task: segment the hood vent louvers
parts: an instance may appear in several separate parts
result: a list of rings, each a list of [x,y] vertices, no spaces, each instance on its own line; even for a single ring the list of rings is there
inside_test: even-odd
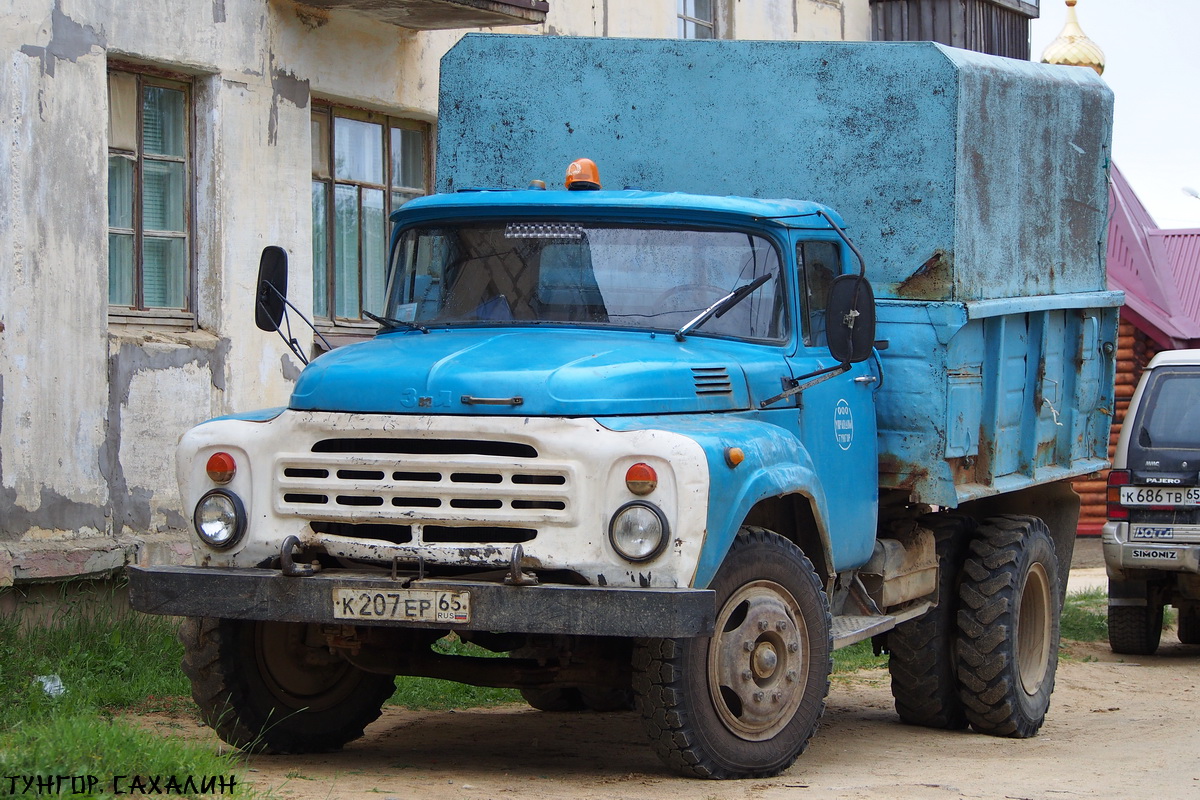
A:
[[[732,387],[727,368],[723,367],[693,367],[692,371],[697,395],[704,396],[732,394]]]

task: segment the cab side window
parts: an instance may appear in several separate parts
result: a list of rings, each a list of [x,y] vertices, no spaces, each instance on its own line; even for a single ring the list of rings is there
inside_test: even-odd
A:
[[[803,281],[802,301],[803,307],[801,311],[805,323],[804,340],[806,346],[822,346],[826,345],[825,324],[825,309],[830,285],[835,277],[841,274],[841,255],[838,243],[822,241],[808,241],[797,244],[797,260]]]

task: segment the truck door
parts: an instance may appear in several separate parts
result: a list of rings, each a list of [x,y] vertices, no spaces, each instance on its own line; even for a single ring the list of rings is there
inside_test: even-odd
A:
[[[876,536],[878,489],[878,469],[874,394],[881,378],[876,360],[870,360],[804,390],[794,398],[796,432],[811,456],[825,494],[825,509],[835,567],[839,571],[858,566],[870,557]],[[800,344],[788,364],[794,379],[837,364],[826,347],[825,312],[829,286],[835,276],[842,274],[843,245],[840,241],[801,240],[796,243],[797,284],[800,289]]]

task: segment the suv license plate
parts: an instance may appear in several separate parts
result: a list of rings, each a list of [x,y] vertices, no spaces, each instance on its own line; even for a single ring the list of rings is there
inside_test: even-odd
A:
[[[1193,506],[1200,505],[1200,487],[1165,487],[1121,486],[1120,501],[1122,505],[1133,506],[1157,505],[1168,506]]]
[[[392,590],[332,588],[333,616],[337,619],[372,621],[377,620],[440,623],[470,623],[470,593],[466,591],[432,590]]]

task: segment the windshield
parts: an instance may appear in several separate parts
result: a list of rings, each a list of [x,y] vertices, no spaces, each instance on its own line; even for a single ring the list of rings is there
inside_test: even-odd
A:
[[[779,254],[771,240],[745,232],[655,227],[651,228],[554,221],[494,222],[413,227],[404,231],[394,255],[386,316],[423,326],[565,324],[677,331],[724,296],[764,275],[771,278],[719,317],[708,319],[691,333],[776,341],[787,336],[786,313]]]
[[[1160,367],[1155,369],[1143,393],[1135,431],[1137,444],[1143,448],[1184,449],[1200,449],[1200,368],[1179,367],[1173,368]]]

